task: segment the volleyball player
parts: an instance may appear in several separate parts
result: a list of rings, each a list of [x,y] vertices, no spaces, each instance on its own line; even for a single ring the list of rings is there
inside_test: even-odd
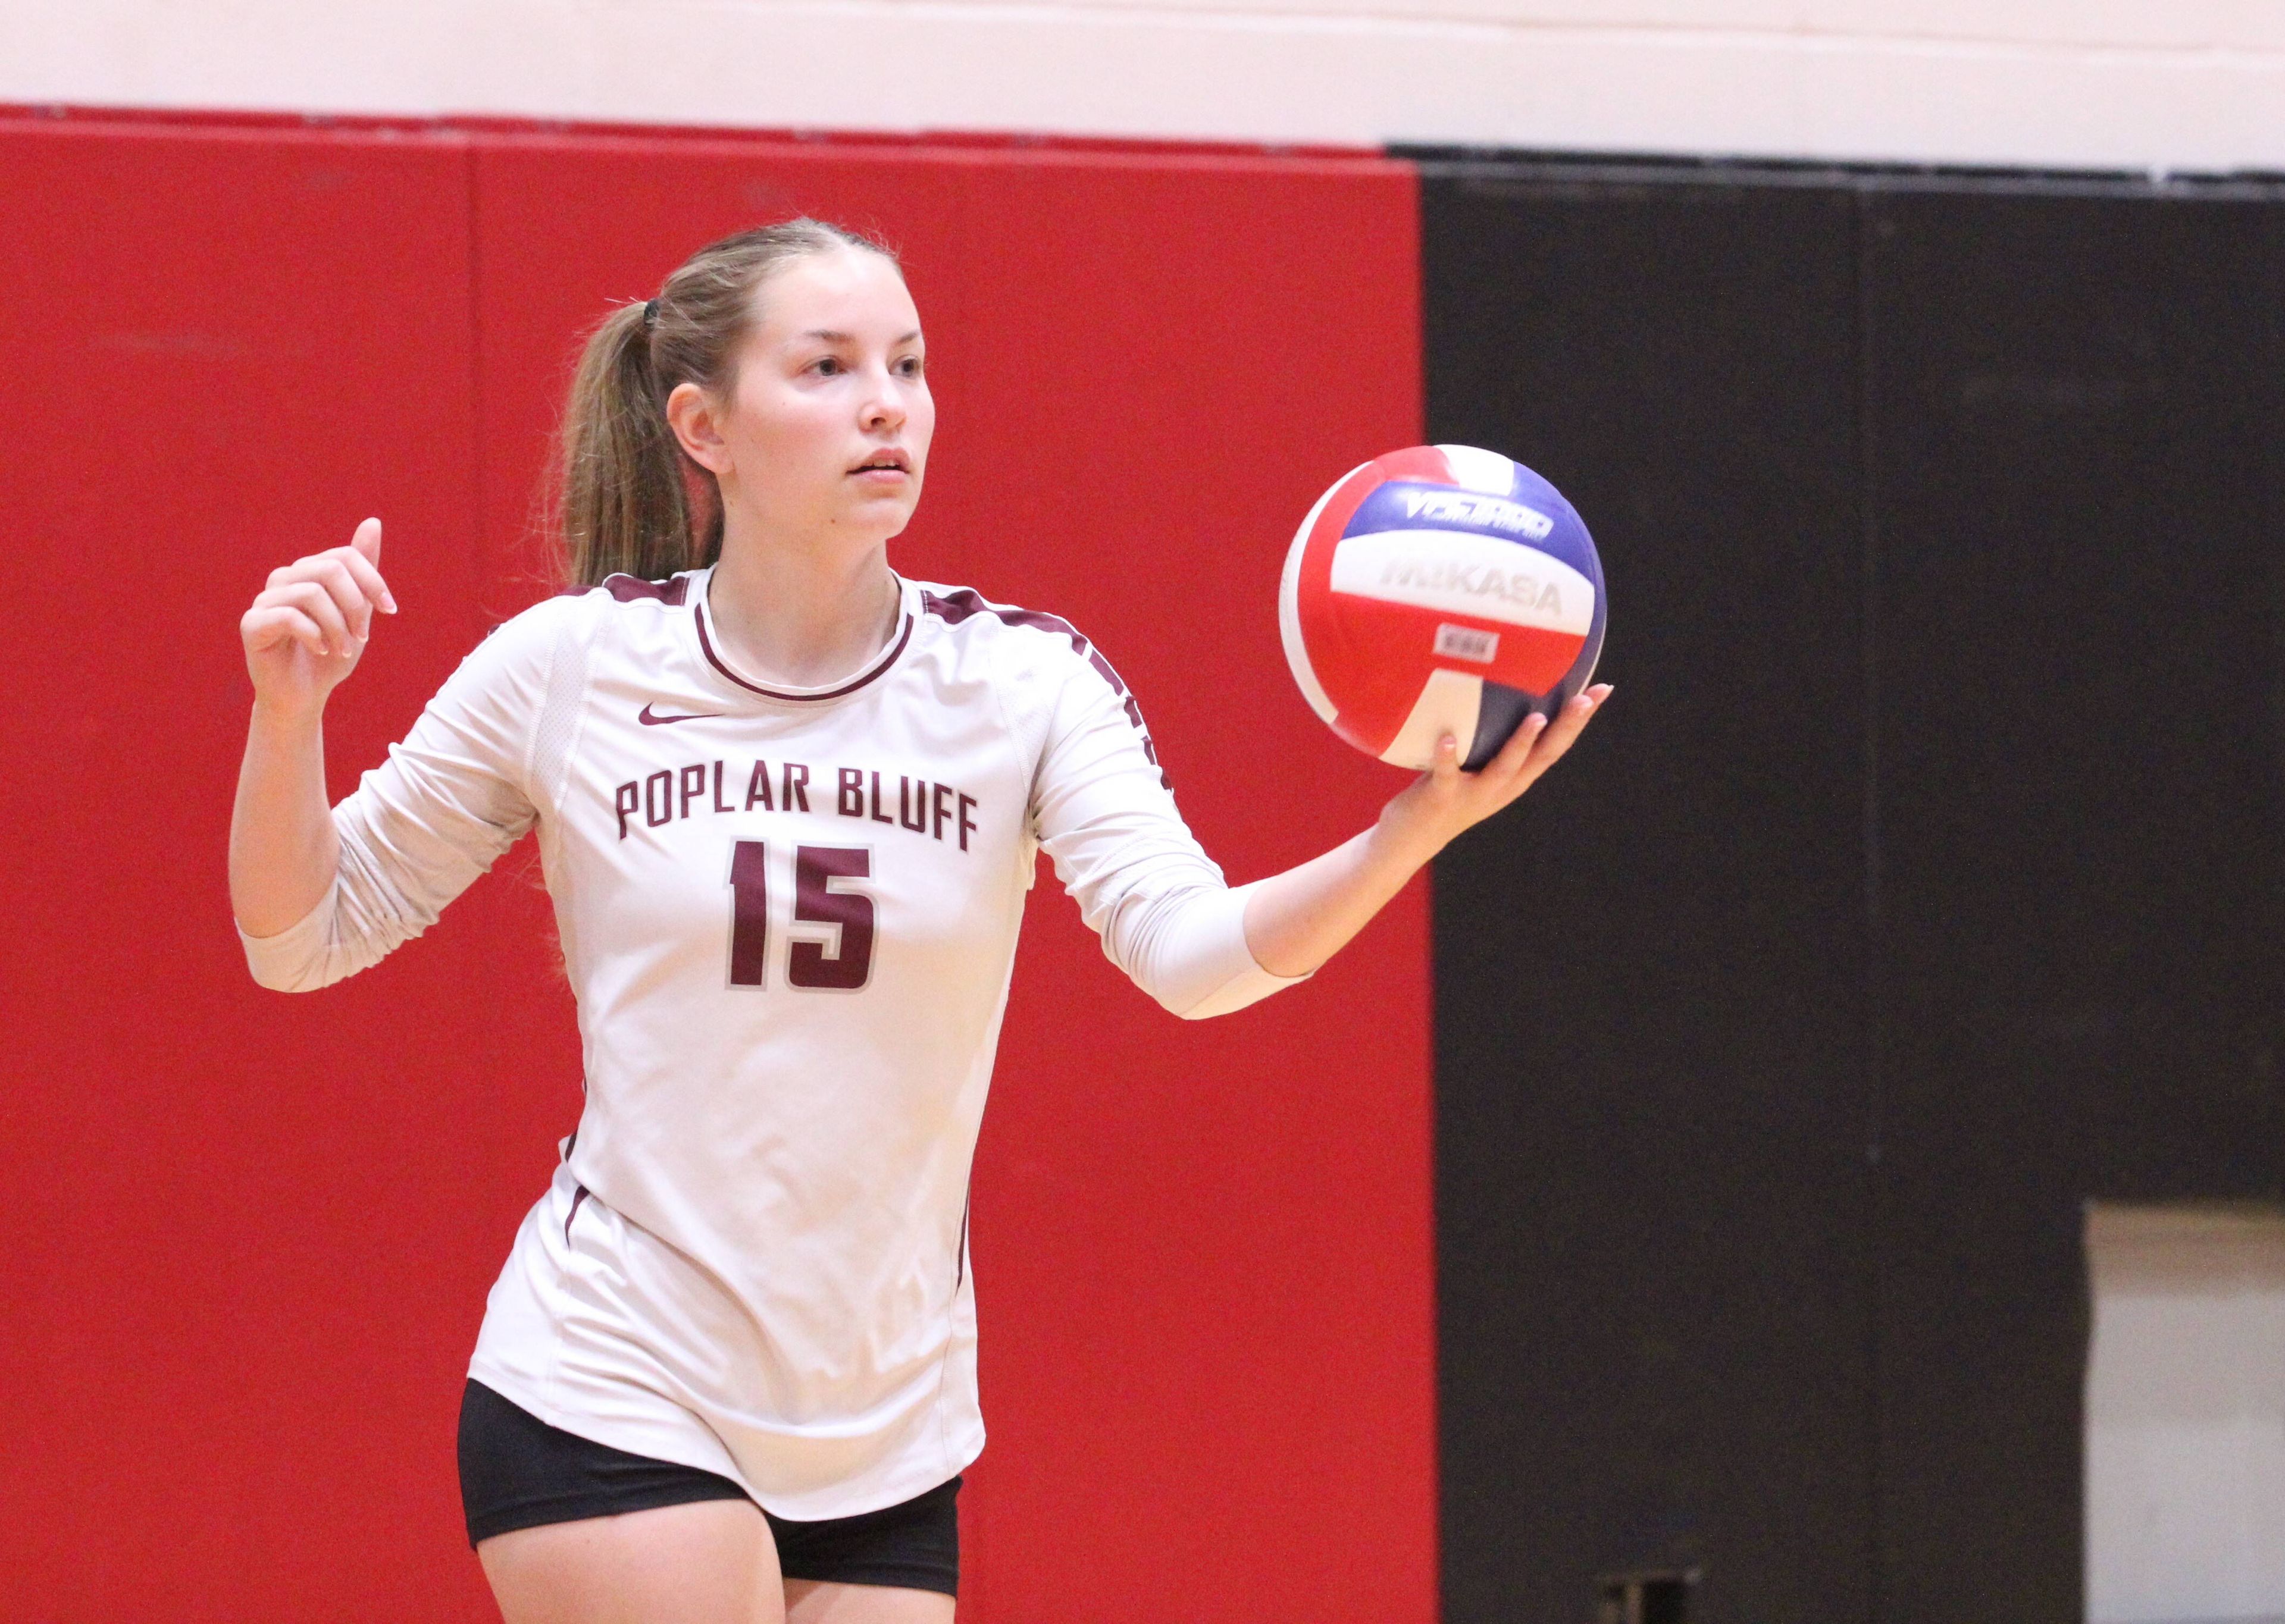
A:
[[[240,624],[255,697],[232,831],[232,898],[254,975],[267,987],[309,991],[357,971],[420,931],[514,840],[535,828],[582,1024],[586,1093],[581,1120],[491,1293],[463,1400],[459,1457],[469,1535],[508,1624],[626,1621],[922,1624],[953,1615],[959,1474],[980,1451],[966,1185],[1035,853],[1043,849],[1113,961],[1177,1016],[1229,1012],[1312,974],[1455,835],[1515,799],[1565,751],[1609,690],[1591,689],[1544,726],[1535,718],[1480,774],[1459,771],[1453,743],[1356,838],[1281,875],[1230,890],[1178,816],[1136,701],[1090,640],[1060,619],[894,574],[884,553],[920,498],[934,423],[920,320],[893,257],[866,239],[805,219],[726,238],[676,270],[655,301],[616,311],[589,340],[564,421],[568,592],[514,617],[472,652],[383,765],[327,809],[320,717],[393,601],[381,569],[381,525],[274,572]]]

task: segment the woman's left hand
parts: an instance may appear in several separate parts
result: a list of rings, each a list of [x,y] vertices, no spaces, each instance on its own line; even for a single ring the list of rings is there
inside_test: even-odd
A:
[[[1383,828],[1425,863],[1457,835],[1508,806],[1524,793],[1565,754],[1613,691],[1610,684],[1598,684],[1574,696],[1551,720],[1535,713],[1527,718],[1496,756],[1476,773],[1461,770],[1457,741],[1449,734],[1441,738],[1432,767],[1390,801],[1380,817]]]
[[[1343,946],[1453,837],[1515,801],[1566,752],[1613,690],[1605,683],[1574,697],[1551,721],[1530,716],[1489,763],[1473,774],[1461,770],[1457,741],[1449,734],[1441,741],[1433,767],[1386,804],[1374,827],[1334,850],[1260,883],[1246,904],[1243,929],[1256,963],[1281,977],[1310,974]]]

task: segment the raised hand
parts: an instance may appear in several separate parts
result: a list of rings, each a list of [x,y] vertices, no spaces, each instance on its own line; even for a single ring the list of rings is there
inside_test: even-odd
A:
[[[240,633],[258,709],[283,717],[302,717],[320,712],[329,693],[354,670],[370,636],[374,612],[396,614],[396,603],[378,568],[382,529],[380,519],[369,517],[357,527],[349,545],[302,558],[271,573],[265,587],[241,618]]]

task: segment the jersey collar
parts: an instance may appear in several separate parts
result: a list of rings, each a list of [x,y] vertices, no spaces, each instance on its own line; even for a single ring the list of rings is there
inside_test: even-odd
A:
[[[898,584],[900,601],[900,623],[884,647],[854,675],[815,688],[763,684],[734,670],[725,656],[711,629],[709,600],[713,569],[710,567],[696,573],[693,595],[694,624],[702,655],[718,674],[741,690],[781,702],[817,702],[841,698],[871,684],[894,665],[911,639],[915,621],[915,592],[911,584],[891,572]]]

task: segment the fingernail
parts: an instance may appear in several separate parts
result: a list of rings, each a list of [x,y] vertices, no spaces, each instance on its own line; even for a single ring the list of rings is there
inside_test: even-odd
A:
[[[384,593],[381,601],[381,605],[385,613],[394,614],[397,612],[397,604],[391,594]]]

